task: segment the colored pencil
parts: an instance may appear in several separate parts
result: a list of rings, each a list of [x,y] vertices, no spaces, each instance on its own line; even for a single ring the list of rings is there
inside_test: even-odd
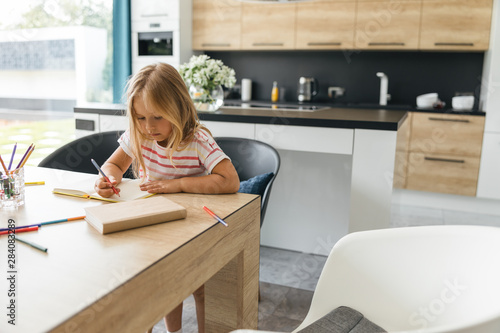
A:
[[[109,179],[99,166],[94,159],[91,159],[91,161],[94,165],[98,171],[99,172],[100,172],[105,179],[105,180],[111,184],[112,189],[116,195],[118,195],[120,198],[120,195],[116,188],[112,184]]]
[[[11,158],[8,169],[10,171],[11,169],[15,154],[17,147],[17,141],[14,146],[13,151],[11,157]]]
[[[71,221],[83,219],[86,217],[84,216],[77,216],[79,217],[74,217],[63,219],[51,221],[45,222],[40,223],[40,226],[46,225],[59,223]]]
[[[225,226],[227,227],[228,225],[224,220],[219,217],[209,209],[205,206],[203,206],[203,209],[206,211],[213,217]]]
[[[54,224],[59,223],[77,220],[83,219],[86,217],[84,216],[77,216],[79,217],[74,217],[56,220],[50,221],[34,224],[22,226],[18,226],[13,229],[17,230],[21,230],[27,228],[36,227],[40,227],[44,225]],[[1,232],[12,230],[8,228],[1,228],[0,231]]]
[[[16,240],[17,241],[21,242],[39,250],[43,252],[47,252],[49,250],[45,247],[40,245],[33,242],[22,239],[16,236],[14,236]]]
[[[19,169],[21,166],[23,162],[30,150],[33,145],[32,143],[28,148],[18,164],[16,168],[17,169]]]
[[[27,186],[34,185],[45,185],[45,181],[36,181],[34,182],[25,182],[26,187]]]
[[[6,175],[9,176],[9,172],[0,154],[0,162],[4,170]]]
[[[39,226],[30,226],[28,227],[27,227],[19,229],[14,228],[14,231],[13,233],[27,232],[32,231],[37,231],[39,228]],[[0,235],[4,235],[9,234],[10,231],[13,230],[13,229],[9,229],[5,230],[3,228],[1,232],[0,230]]]
[[[22,167],[20,168],[24,167],[25,164],[34,150],[35,149],[35,145],[34,144],[26,157],[20,167]]]

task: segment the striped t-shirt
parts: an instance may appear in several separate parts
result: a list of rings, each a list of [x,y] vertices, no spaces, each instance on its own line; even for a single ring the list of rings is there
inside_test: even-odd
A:
[[[193,176],[197,176],[208,175],[216,165],[224,159],[230,159],[223,152],[212,137],[205,130],[198,130],[195,134],[192,142],[181,151],[175,151],[170,161],[169,150],[161,146],[155,140],[144,140],[141,146],[143,157],[146,169],[146,179],[151,180],[172,179]],[[133,158],[132,150],[130,142],[130,133],[128,129],[118,140],[120,146],[126,154]],[[139,170],[142,178],[143,170]]]

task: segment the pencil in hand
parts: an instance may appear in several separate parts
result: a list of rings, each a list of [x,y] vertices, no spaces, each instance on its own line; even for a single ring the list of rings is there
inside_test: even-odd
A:
[[[94,165],[98,171],[105,179],[111,186],[114,193],[120,197],[120,195],[118,191],[115,186],[114,186],[106,175],[99,166],[94,159],[91,159],[91,161]]]

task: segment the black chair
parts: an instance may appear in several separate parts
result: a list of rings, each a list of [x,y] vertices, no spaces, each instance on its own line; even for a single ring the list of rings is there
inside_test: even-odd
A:
[[[116,141],[124,131],[109,131],[107,132],[96,133],[83,137],[79,138],[66,144],[50,154],[41,161],[38,166],[42,167],[87,173],[98,174],[95,167],[91,162],[92,158],[101,166],[116,149],[120,144]],[[130,170],[123,176],[131,178],[131,174]]]
[[[261,219],[260,223],[262,227],[273,183],[278,173],[280,166],[280,156],[276,149],[269,145],[263,142],[255,140],[231,137],[215,137],[216,142],[226,155],[230,157],[241,181],[247,180],[256,176],[272,172],[273,176],[269,181],[262,195],[261,202]]]

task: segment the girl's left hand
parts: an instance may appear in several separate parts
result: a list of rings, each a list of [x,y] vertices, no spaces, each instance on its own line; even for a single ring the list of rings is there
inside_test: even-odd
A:
[[[178,179],[168,179],[170,180],[165,180],[151,181],[144,183],[140,185],[140,189],[143,191],[147,191],[149,193],[176,193],[180,192],[180,188],[178,185]]]

